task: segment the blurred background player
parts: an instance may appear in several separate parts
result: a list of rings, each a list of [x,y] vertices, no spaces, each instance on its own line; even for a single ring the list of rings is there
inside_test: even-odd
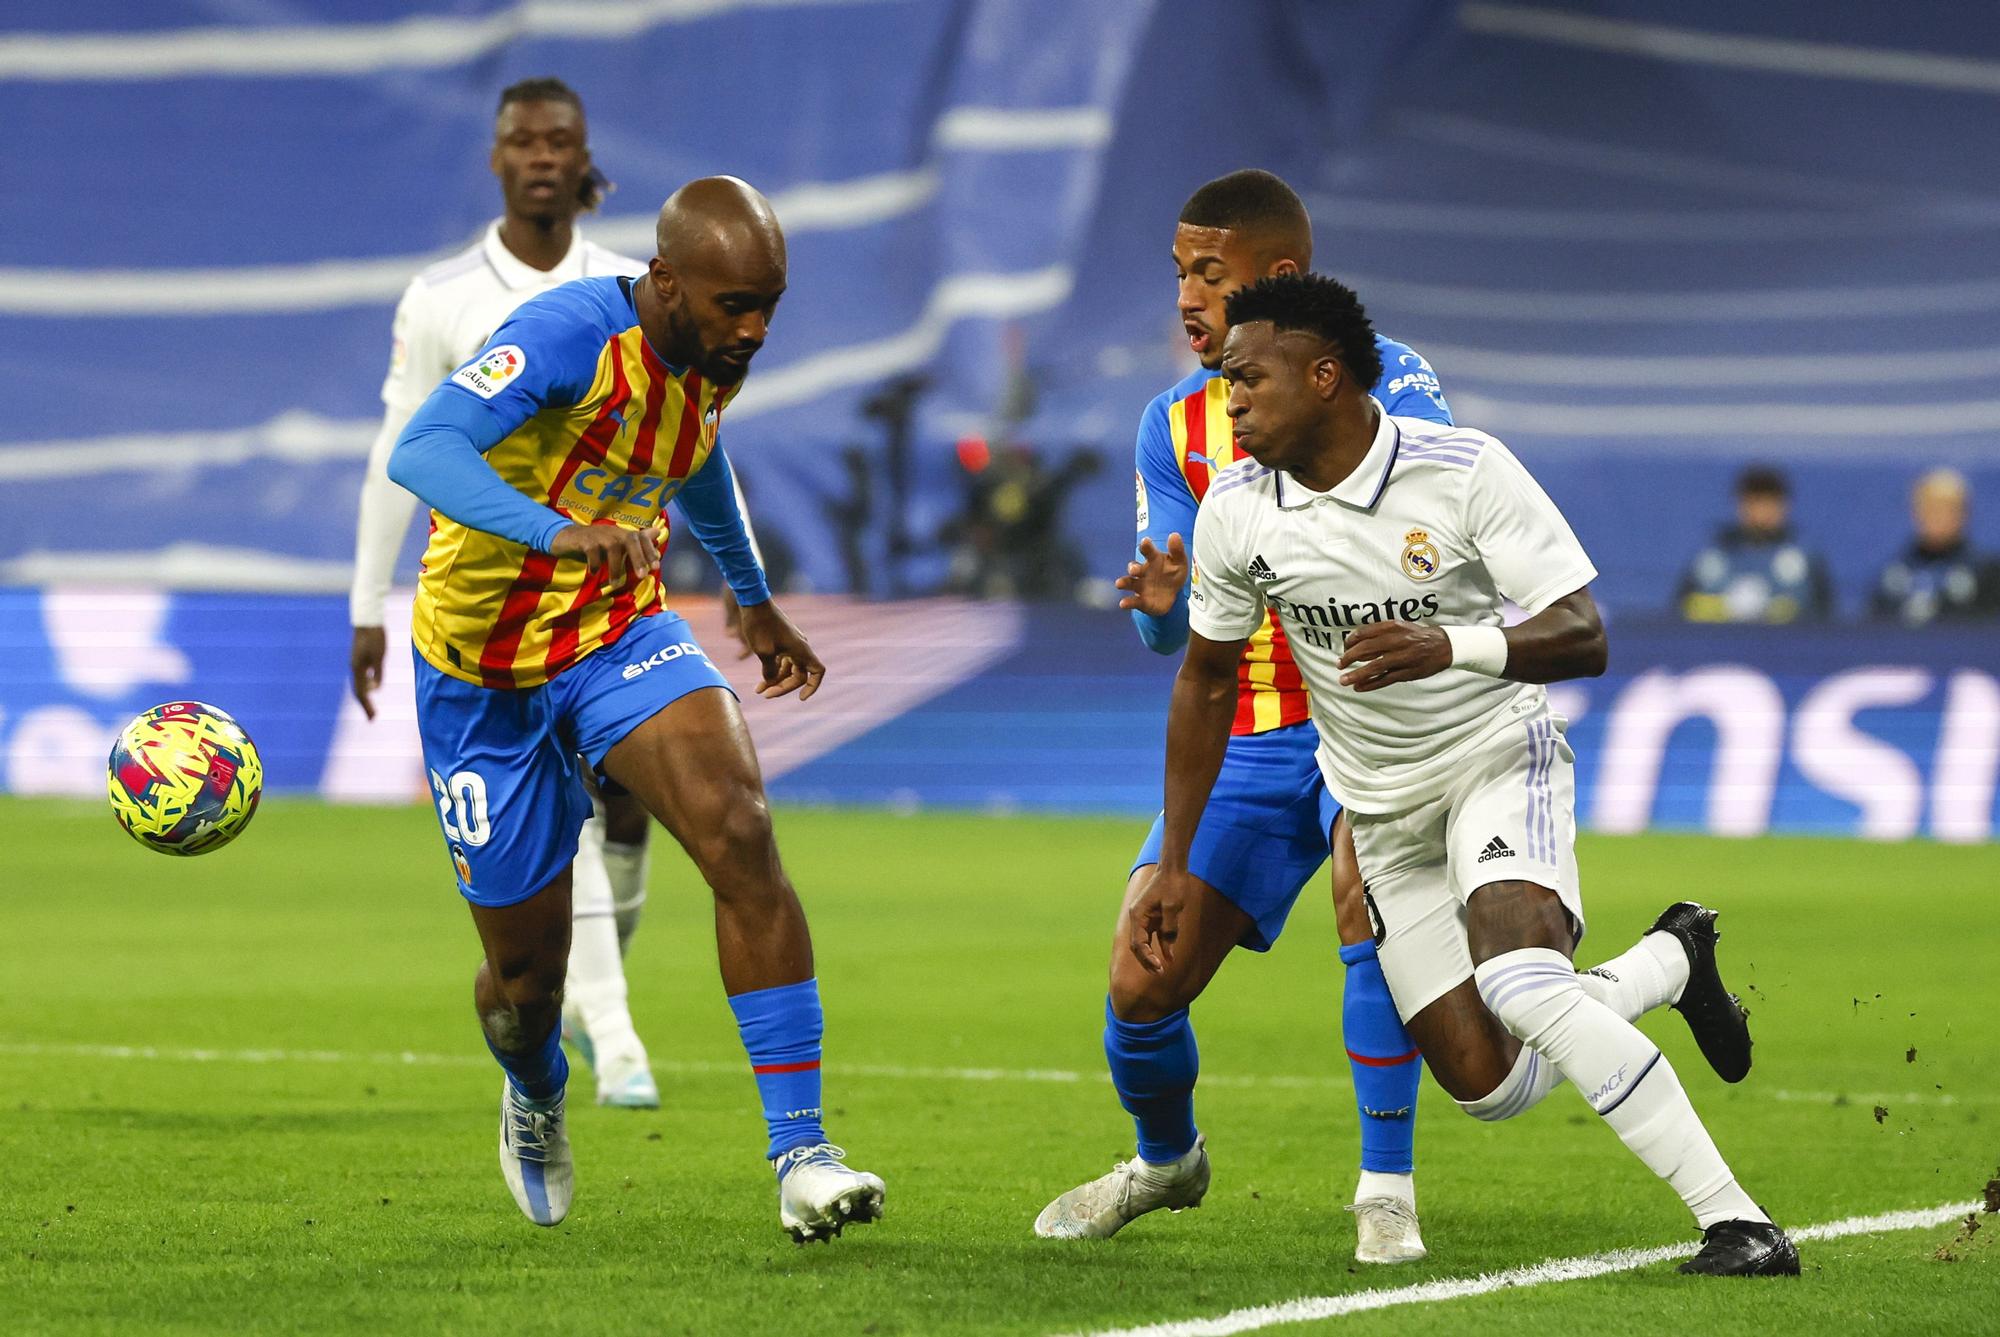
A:
[[[571,865],[589,806],[576,761],[633,794],[683,845],[713,892],[719,968],[762,1101],[783,1226],[796,1240],[826,1237],[880,1216],[883,1181],[848,1168],[822,1128],[820,1056],[823,1019],[808,926],[775,845],[758,765],[734,695],[677,614],[667,611],[657,573],[667,500],[674,499],[738,596],[742,637],[762,662],[762,695],[814,694],[826,670],[798,630],[776,609],[742,522],[726,457],[715,441],[722,413],[741,385],[788,283],[784,237],[767,199],[739,179],[706,177],[676,191],[659,214],[656,255],[642,278],[581,279],[525,304],[419,408],[391,453],[390,476],[431,504],[436,517],[413,617],[419,723],[427,765],[443,777],[440,823],[485,951],[474,998],[489,1047],[504,1069],[499,1156],[514,1201],[535,1224],[554,1225],[568,1214],[574,1170],[564,1119],[568,1068],[558,1030],[570,926]]]
[[[387,477],[388,456],[403,427],[440,382],[478,353],[494,330],[524,301],[568,281],[586,277],[643,274],[646,265],[586,241],[575,219],[598,206],[608,184],[591,159],[584,110],[579,96],[558,78],[520,80],[501,92],[490,165],[500,185],[504,212],[472,247],[423,271],[408,285],[395,314],[390,371],[381,391],[386,410],[362,484],[350,599],[352,688],[371,720],[386,653],[384,605],[417,499]],[[596,1073],[598,1104],[638,1108],[658,1107],[660,1094],[629,1010],[622,961],[645,901],[648,864],[646,813],[630,795],[605,793],[580,838],[573,899],[574,923],[564,1015],[565,1032]]]
[[[1968,537],[1970,486],[1962,474],[1944,467],[1925,474],[1912,489],[1910,501],[1914,534],[1907,549],[1880,573],[1870,603],[1872,615],[1914,626],[1940,621],[1961,621],[2000,616],[2000,559],[1979,556]]]
[[[1268,617],[1243,652],[1230,748],[1202,825],[1193,863],[1199,899],[1182,922],[1174,968],[1156,976],[1139,969],[1120,936],[1113,946],[1104,1042],[1118,1096],[1137,1124],[1138,1158],[1050,1203],[1035,1223],[1038,1234],[1057,1237],[1106,1236],[1144,1211],[1193,1205],[1207,1185],[1206,1155],[1192,1115],[1198,1060],[1188,1009],[1234,946],[1269,950],[1303,886],[1325,861],[1335,814],[1314,757],[1318,742],[1305,689],[1281,627]],[[1181,211],[1173,243],[1180,315],[1199,368],[1147,405],[1136,446],[1139,556],[1119,583],[1143,643],[1160,655],[1179,652],[1188,639],[1186,541],[1212,477],[1238,459],[1225,411],[1230,387],[1218,370],[1228,326],[1225,304],[1234,291],[1267,275],[1301,272],[1312,262],[1311,220],[1295,192],[1273,173],[1245,169],[1211,181],[1195,192]],[[1357,1215],[1357,1261],[1390,1264],[1425,1257],[1416,1218],[1413,1179],[1414,1120],[1422,1065],[1383,982],[1360,882],[1349,857],[1337,858],[1334,894],[1344,968],[1342,1026],[1362,1132],[1361,1172],[1350,1209]],[[1387,412],[1452,423],[1433,369],[1410,347],[1378,336],[1383,374],[1375,389]],[[1127,902],[1150,879],[1158,860],[1164,824],[1157,819],[1128,876]],[[1172,1167],[1200,1161],[1193,1197],[1161,1193]]]
[[[1827,619],[1836,611],[1833,585],[1824,557],[1801,544],[1790,524],[1790,488],[1784,474],[1767,465],[1754,465],[1741,472],[1735,487],[1736,517],[1689,564],[1678,591],[1678,606],[1685,620],[1700,622],[1750,622],[1779,623]]]

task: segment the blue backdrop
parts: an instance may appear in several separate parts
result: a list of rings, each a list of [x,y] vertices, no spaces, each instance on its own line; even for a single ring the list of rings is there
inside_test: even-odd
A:
[[[344,585],[358,469],[374,424],[393,299],[425,258],[462,245],[498,207],[485,159],[496,92],[520,76],[559,73],[584,92],[597,157],[621,187],[590,231],[617,248],[643,249],[656,201],[698,172],[739,172],[774,194],[792,235],[793,283],[770,347],[731,419],[730,439],[763,524],[789,538],[817,588],[840,588],[842,448],[879,441],[857,407],[889,375],[926,375],[909,523],[922,536],[953,516],[962,490],[950,444],[965,433],[1020,437],[1055,455],[1091,445],[1111,461],[1078,495],[1068,523],[1099,571],[1113,571],[1131,531],[1123,463],[1140,407],[1182,370],[1166,252],[1177,207],[1204,178],[1251,162],[1281,171],[1310,194],[1322,266],[1356,283],[1385,329],[1431,355],[1463,420],[1501,434],[1545,479],[1605,571],[1600,593],[1614,610],[1658,607],[1750,456],[1793,465],[1802,530],[1829,552],[1848,607],[1903,536],[1907,484],[1932,462],[1959,462],[1989,500],[2000,490],[2000,9],[1974,6],[1396,0],[931,0],[717,0],[717,4],[511,4],[503,0],[365,0],[311,7],[15,1],[0,18],[0,78],[14,111],[0,225],[0,582],[92,579],[332,590]],[[1988,546],[2000,546],[2000,504],[1974,522]],[[920,581],[942,560],[907,558]]]

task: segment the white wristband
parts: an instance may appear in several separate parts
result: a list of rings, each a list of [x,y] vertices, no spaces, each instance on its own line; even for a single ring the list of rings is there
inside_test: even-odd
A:
[[[1503,628],[1491,626],[1444,626],[1444,631],[1452,647],[1452,666],[1494,678],[1504,677],[1509,657],[1509,649]]]

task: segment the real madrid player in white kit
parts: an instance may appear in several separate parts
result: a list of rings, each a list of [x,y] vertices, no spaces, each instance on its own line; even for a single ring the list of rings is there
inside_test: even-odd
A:
[[[354,694],[371,719],[385,659],[384,604],[417,498],[388,479],[387,461],[400,432],[440,382],[479,353],[491,335],[520,304],[573,279],[644,274],[647,266],[586,240],[574,219],[597,204],[607,184],[590,161],[582,102],[565,83],[547,78],[521,81],[502,91],[491,158],[506,210],[472,247],[417,274],[404,292],[394,316],[391,367],[382,389],[384,424],[373,445],[361,493],[350,614],[353,637],[350,666]],[[595,1070],[599,1104],[639,1108],[658,1107],[660,1094],[629,1012],[622,958],[646,897],[649,818],[629,796],[612,796],[581,834],[575,869],[572,938],[563,1030]]]
[[[1507,447],[1482,432],[1387,415],[1366,390],[1380,374],[1370,323],[1352,291],[1320,275],[1266,278],[1231,297],[1223,370],[1232,387],[1227,409],[1243,460],[1215,479],[1196,521],[1189,649],[1175,686],[1169,726],[1165,841],[1158,874],[1133,911],[1131,951],[1153,969],[1170,957],[1189,880],[1185,857],[1227,741],[1237,658],[1267,609],[1282,621],[1310,691],[1325,781],[1351,816],[1356,853],[1380,936],[1379,956],[1398,1010],[1440,1084],[1472,1116],[1493,1121],[1520,1114],[1566,1078],[1629,1148],[1684,1198],[1705,1237],[1684,1271],[1727,1275],[1796,1274],[1794,1246],[1735,1181],[1662,1052],[1631,1023],[1648,1010],[1671,1003],[1686,1015],[1705,1056],[1728,1081],[1749,1070],[1748,1024],[1716,973],[1714,913],[1686,901],[1669,909],[1634,948],[1588,973],[1571,964],[1584,919],[1574,847],[1572,757],[1541,683],[1602,673],[1607,641],[1587,587],[1597,573],[1561,515]],[[1529,617],[1503,630],[1502,604],[1511,598]]]

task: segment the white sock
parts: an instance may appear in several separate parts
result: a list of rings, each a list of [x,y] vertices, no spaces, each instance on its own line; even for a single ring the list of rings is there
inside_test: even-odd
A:
[[[589,1036],[600,1072],[611,1062],[644,1056],[644,1048],[637,1035],[629,1012],[628,995],[613,913],[611,886],[603,857],[603,823],[595,817],[585,824],[573,866],[572,934],[565,999],[566,1010],[573,1010]]]
[[[619,952],[627,951],[647,898],[647,885],[649,869],[649,842],[644,839],[636,843],[614,842],[600,838],[602,865],[608,877]]]
[[[1482,998],[1512,1034],[1555,1066],[1581,1093],[1634,1154],[1678,1192],[1703,1228],[1723,1219],[1769,1220],[1739,1187],[1691,1105],[1669,1062],[1647,1038],[1609,1007],[1589,995],[1567,958],[1552,949],[1528,948],[1505,953],[1477,967],[1474,974]]]
[[[1415,1204],[1414,1177],[1409,1173],[1397,1174],[1371,1171],[1363,1169],[1360,1174],[1353,1201],[1358,1203],[1371,1198],[1386,1197],[1396,1199],[1413,1208]]]
[[[1690,967],[1686,952],[1679,940],[1666,932],[1646,933],[1635,946],[1622,954],[1578,974],[1586,993],[1630,1023],[1654,1009],[1677,1001],[1688,983]]]
[[[1530,1046],[1524,1043],[1509,1074],[1494,1091],[1476,1101],[1456,1102],[1468,1114],[1483,1121],[1500,1121],[1514,1117],[1531,1108],[1564,1080],[1562,1073]]]

